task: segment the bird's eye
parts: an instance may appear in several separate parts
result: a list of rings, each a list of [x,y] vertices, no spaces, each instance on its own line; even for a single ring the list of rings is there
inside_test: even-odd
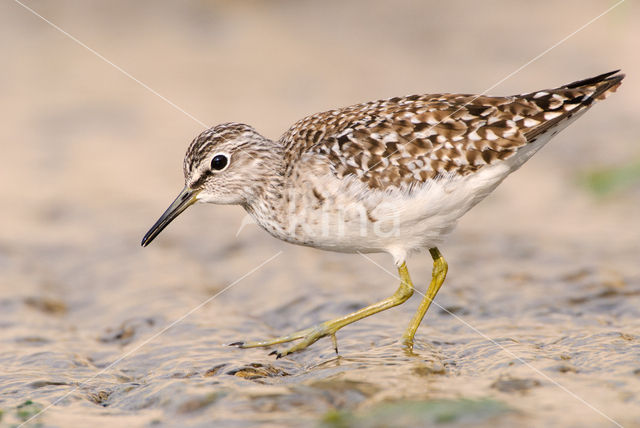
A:
[[[212,158],[211,165],[211,169],[214,170],[220,171],[224,169],[228,164],[228,159],[226,155],[222,154],[217,154]]]

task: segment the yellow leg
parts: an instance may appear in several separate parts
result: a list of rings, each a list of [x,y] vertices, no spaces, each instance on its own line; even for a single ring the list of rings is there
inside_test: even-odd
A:
[[[445,279],[448,269],[448,265],[444,258],[437,248],[434,247],[429,250],[434,262],[431,281],[426,294],[413,318],[410,323],[402,338],[404,344],[410,348],[413,346],[413,340],[416,332],[431,303],[441,287]]]
[[[413,286],[405,262],[398,269],[401,280],[400,286],[393,295],[377,303],[368,306],[355,312],[345,316],[318,324],[310,328],[298,331],[294,333],[276,338],[272,340],[251,342],[238,342],[230,344],[232,346],[237,346],[241,348],[264,347],[288,342],[299,339],[303,339],[298,343],[283,352],[274,351],[278,358],[282,357],[291,353],[304,349],[315,342],[319,339],[326,336],[331,336],[337,353],[337,343],[335,338],[335,334],[338,330],[347,325],[374,314],[404,303],[414,292]]]

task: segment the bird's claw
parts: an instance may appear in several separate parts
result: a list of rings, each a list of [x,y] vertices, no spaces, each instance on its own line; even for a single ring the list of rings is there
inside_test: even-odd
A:
[[[274,350],[268,354],[270,356],[275,355],[276,359],[276,360],[282,358],[286,353],[284,354],[281,352],[277,350]]]

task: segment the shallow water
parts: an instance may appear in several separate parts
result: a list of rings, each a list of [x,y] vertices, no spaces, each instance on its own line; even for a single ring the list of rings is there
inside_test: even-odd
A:
[[[442,417],[461,424],[482,422],[507,426],[517,422],[603,426],[608,421],[588,407],[596,407],[624,425],[636,423],[640,386],[639,339],[640,277],[626,254],[638,253],[637,246],[604,255],[617,261],[614,268],[594,258],[604,254],[556,246],[553,252],[542,252],[545,243],[515,237],[490,240],[458,234],[447,248],[452,272],[441,294],[421,328],[412,354],[397,342],[419,299],[348,327],[338,333],[340,356],[335,355],[329,340],[323,338],[306,351],[277,361],[263,349],[240,350],[222,345],[238,339],[272,336],[343,314],[390,293],[396,281],[359,256],[345,256],[288,248],[266,238],[251,242],[256,230],[233,251],[219,256],[211,244],[199,254],[189,252],[187,242],[141,251],[122,240],[91,249],[63,249],[28,281],[16,255],[4,251],[4,284],[22,279],[24,286],[2,300],[2,406],[7,422],[18,421],[14,409],[28,399],[41,406],[62,399],[40,418],[45,425],[67,425],[77,422],[148,424],[155,421],[193,426],[215,421],[232,426],[248,426],[255,422],[308,426],[324,418],[339,426],[343,421],[373,427],[381,414],[400,412],[411,423]],[[188,312],[245,273],[244,264],[261,262],[280,248],[285,252],[193,313]],[[424,282],[429,273],[427,256],[413,260],[415,283]],[[28,251],[36,260],[51,259],[48,249],[32,247]],[[385,407],[403,401],[423,403],[410,411]],[[183,275],[167,275],[182,266]],[[391,261],[376,257],[388,269]],[[184,321],[170,325],[187,313]],[[5,274],[15,270],[13,280]]]
[[[616,193],[598,196],[580,184],[579,175],[593,166],[623,164],[638,155],[637,84],[630,78],[616,94],[567,130],[467,216],[441,250],[449,262],[449,277],[418,332],[413,353],[397,342],[419,303],[418,293],[405,304],[347,327],[338,333],[339,355],[325,338],[303,352],[276,361],[268,349],[235,349],[226,342],[273,337],[342,315],[392,294],[397,284],[391,257],[336,254],[284,244],[250,224],[237,234],[245,213],[238,207],[197,206],[186,212],[146,249],[138,241],[181,188],[181,156],[198,126],[18,7],[4,3],[0,31],[13,42],[3,48],[7,56],[21,59],[4,66],[3,149],[0,188],[3,203],[0,247],[0,425],[16,425],[45,409],[32,423],[44,426],[322,426],[515,426],[640,426],[640,195],[637,181]],[[37,4],[43,14],[164,94],[215,122],[242,118],[273,137],[300,116],[324,108],[386,95],[443,89],[479,91],[523,62],[513,47],[500,50],[501,65],[489,58],[460,58],[461,42],[478,33],[503,40],[468,16],[469,33],[429,47],[443,64],[459,64],[443,79],[428,58],[415,59],[416,35],[400,24],[413,16],[451,16],[456,6],[438,6],[438,14],[409,2],[391,13],[380,2],[363,21],[356,6],[318,8],[311,3],[237,6],[224,2],[207,5],[135,7],[123,2],[107,11],[94,6]],[[636,10],[630,6],[549,59],[549,65],[509,83],[518,92],[589,75],[612,65],[640,72],[632,51],[637,39]],[[549,14],[548,6],[527,10],[533,23],[548,22],[550,34],[545,47],[566,35],[565,17],[576,12],[576,28],[601,11],[598,1]],[[409,269],[417,289],[424,292],[431,273],[431,260],[425,253],[409,260]],[[370,52],[413,66],[362,74]],[[380,27],[391,20],[390,49],[376,49],[359,44],[364,34],[376,40]],[[594,71],[582,53],[615,38]],[[325,20],[337,19],[332,33],[345,47],[327,46]],[[259,74],[248,72],[247,50],[267,64]],[[494,20],[505,5],[490,3],[476,12]],[[298,54],[295,64],[281,62],[304,46],[315,55]],[[472,78],[458,69],[470,66],[480,71]],[[345,66],[337,75],[330,65],[337,61]],[[543,49],[529,42],[530,57]],[[558,78],[562,63],[572,72]]]

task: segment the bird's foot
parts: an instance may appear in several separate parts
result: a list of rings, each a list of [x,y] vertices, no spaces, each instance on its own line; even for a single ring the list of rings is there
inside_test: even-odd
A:
[[[335,334],[339,327],[332,325],[332,321],[328,321],[316,325],[312,327],[270,340],[262,341],[235,342],[228,345],[242,348],[267,347],[283,343],[286,343],[301,339],[301,341],[283,351],[274,350],[270,355],[276,355],[276,359],[278,359],[295,352],[301,351],[317,341],[322,337],[331,336],[335,351],[338,353],[337,340]]]

